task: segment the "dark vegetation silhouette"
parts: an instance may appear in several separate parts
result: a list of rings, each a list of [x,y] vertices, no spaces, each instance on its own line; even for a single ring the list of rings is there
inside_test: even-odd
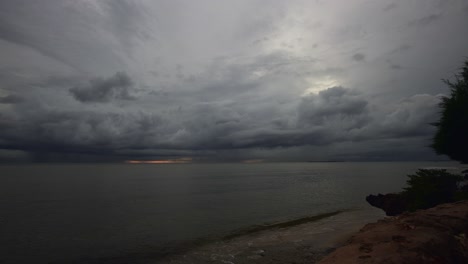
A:
[[[408,175],[407,186],[402,192],[398,193],[371,195],[366,197],[367,202],[373,206],[383,209],[387,215],[397,215],[407,211],[414,211],[420,209],[426,209],[442,203],[452,202],[462,200],[468,200],[468,186],[466,182],[468,179],[468,170],[463,171],[464,175],[450,173],[442,169],[420,169],[414,174]],[[468,60],[466,60],[459,74],[455,75],[455,81],[444,79],[444,83],[450,87],[450,96],[444,97],[439,105],[441,109],[439,122],[434,123],[437,129],[431,146],[437,154],[442,154],[462,163],[468,163]]]
[[[408,210],[413,211],[419,209],[426,209],[442,203],[452,202],[457,200],[459,196],[459,185],[463,178],[461,175],[453,174],[441,169],[419,169],[414,175],[408,175],[407,186],[402,193],[408,201]]]
[[[446,79],[442,80],[451,88],[451,93],[449,97],[443,97],[440,104],[441,110],[441,116],[439,122],[433,124],[437,127],[437,131],[433,139],[432,147],[437,154],[444,154],[450,157],[451,159],[459,161],[463,163],[468,163],[468,59],[462,68],[460,73],[455,76],[455,82]]]

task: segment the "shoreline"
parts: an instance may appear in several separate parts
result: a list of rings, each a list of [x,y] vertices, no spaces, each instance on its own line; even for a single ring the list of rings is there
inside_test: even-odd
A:
[[[294,263],[299,264],[317,262],[333,250],[342,245],[355,233],[366,224],[381,219],[383,215],[379,210],[367,209],[337,211],[268,225],[258,226],[242,230],[216,240],[205,241],[199,245],[177,254],[167,256],[149,263],[158,264],[166,263],[179,264],[185,264],[192,263],[196,264],[209,263],[242,264],[253,263]]]
[[[254,234],[259,232],[266,231],[273,229],[286,228],[308,223],[321,220],[351,210],[340,210],[327,213],[320,214],[312,216],[304,217],[287,221],[269,224],[257,225],[243,229],[238,230],[231,233],[231,234],[227,235],[222,238],[224,240],[229,240],[238,237]]]

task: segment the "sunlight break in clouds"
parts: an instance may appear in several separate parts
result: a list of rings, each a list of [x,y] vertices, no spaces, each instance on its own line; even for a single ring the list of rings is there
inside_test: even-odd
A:
[[[346,1],[262,0],[217,1],[213,0],[182,1],[117,0],[113,1],[62,0],[16,0],[0,2],[0,152],[7,153],[4,160],[47,161],[101,160],[110,161],[170,160],[174,157],[189,156],[198,161],[236,161],[265,159],[269,161],[340,160],[366,160],[375,158],[375,152],[381,160],[406,159],[436,159],[426,144],[434,131],[429,123],[436,121],[439,96],[448,92],[439,79],[452,76],[468,51],[468,37],[464,32],[468,17],[468,3],[460,0],[447,1],[425,0],[386,2],[359,0]],[[412,150],[399,147],[390,142],[403,142]]]

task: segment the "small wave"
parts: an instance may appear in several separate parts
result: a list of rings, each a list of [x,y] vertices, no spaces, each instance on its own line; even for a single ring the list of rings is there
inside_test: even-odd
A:
[[[267,230],[290,227],[299,225],[311,222],[318,221],[325,218],[331,217],[349,210],[339,210],[335,211],[317,215],[304,217],[288,221],[269,224],[259,225],[252,226],[247,228],[235,231],[232,233],[223,237],[223,239],[227,240],[242,236],[251,234]]]

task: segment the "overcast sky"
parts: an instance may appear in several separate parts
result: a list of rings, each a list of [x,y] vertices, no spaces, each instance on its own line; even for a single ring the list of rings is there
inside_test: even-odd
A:
[[[438,101],[449,90],[440,79],[452,78],[468,55],[468,0],[402,0],[396,1],[344,0],[154,0],[0,0],[0,161],[107,161],[190,158],[199,161],[239,161],[253,159],[272,161],[345,160],[424,160],[437,158],[428,147],[435,129],[428,124],[438,119]]]

